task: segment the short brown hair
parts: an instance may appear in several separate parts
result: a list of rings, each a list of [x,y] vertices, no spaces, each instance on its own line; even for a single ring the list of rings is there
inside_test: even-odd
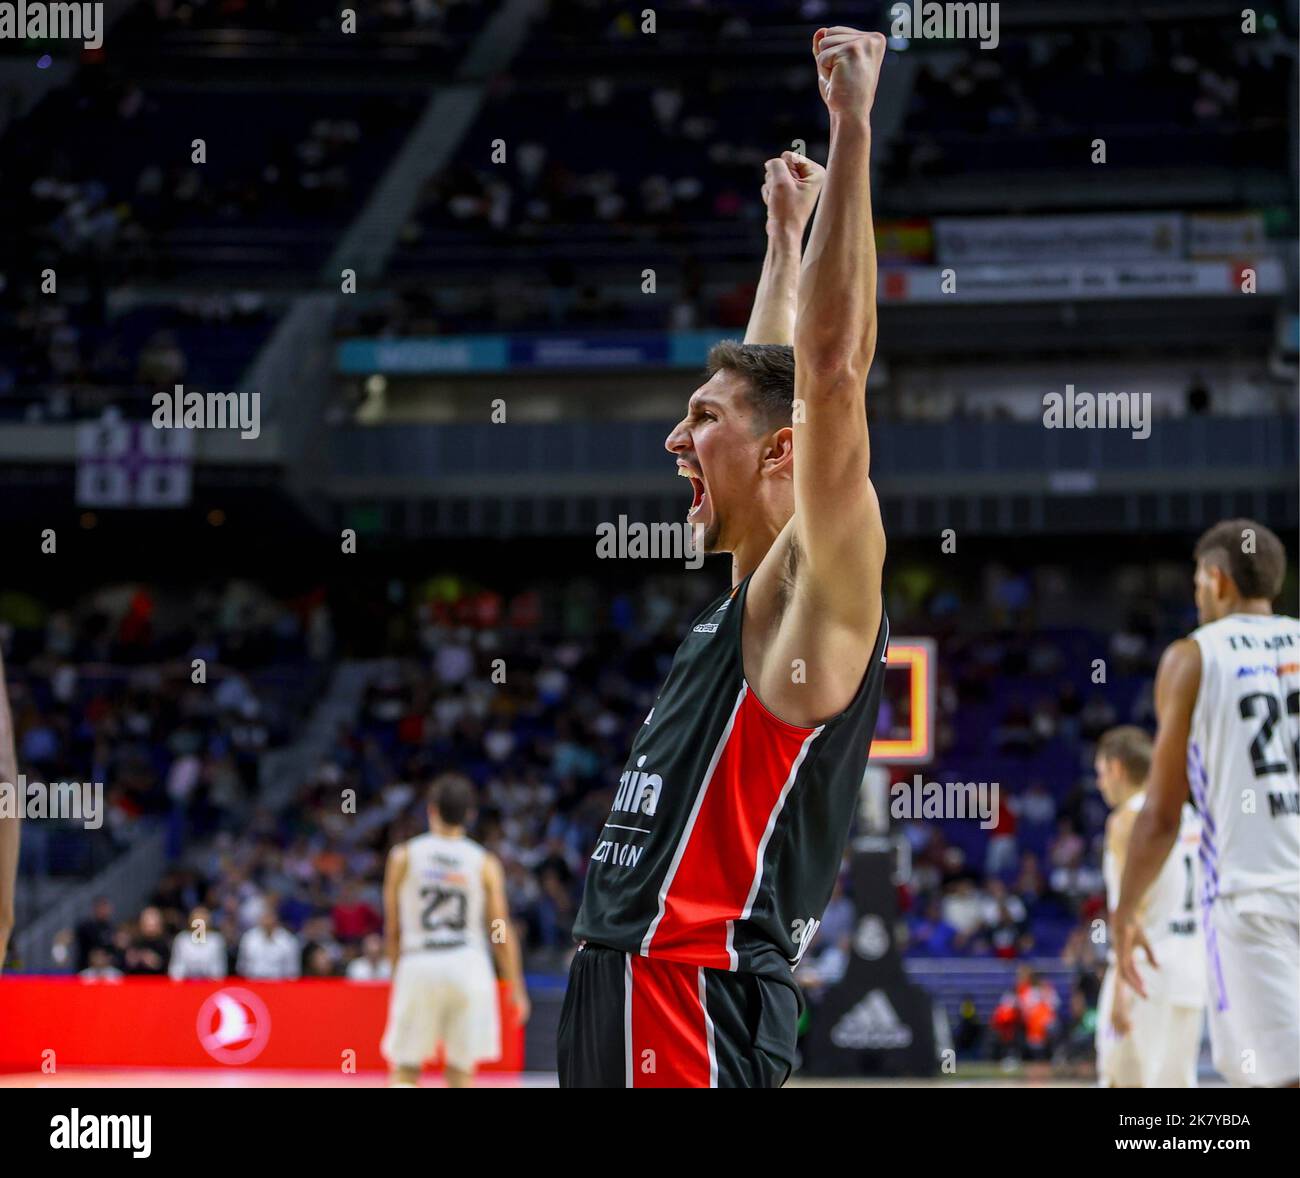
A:
[[[440,774],[432,781],[427,792],[427,803],[430,808],[436,809],[442,821],[451,826],[463,826],[475,802],[476,794],[473,784],[461,773],[449,771]]]
[[[763,344],[745,344],[730,339],[713,345],[708,355],[707,373],[710,378],[724,370],[737,373],[747,381],[748,398],[762,432],[791,424],[794,393],[794,349],[787,345]]]
[[[1282,542],[1271,529],[1251,519],[1239,518],[1219,522],[1205,532],[1198,541],[1194,551],[1194,558],[1222,569],[1229,575],[1243,598],[1273,600],[1280,594],[1285,573],[1286,553]],[[1244,536],[1248,531],[1254,535],[1254,552],[1244,552]]]
[[[1152,739],[1146,731],[1133,725],[1126,725],[1112,728],[1102,734],[1098,742],[1097,753],[1102,759],[1118,761],[1128,779],[1132,783],[1144,783],[1149,773],[1152,757]]]

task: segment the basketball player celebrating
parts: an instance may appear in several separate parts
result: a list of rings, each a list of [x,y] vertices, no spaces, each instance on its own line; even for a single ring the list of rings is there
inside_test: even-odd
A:
[[[1146,979],[1148,996],[1139,997],[1120,976],[1112,954],[1101,990],[1096,1034],[1099,1083],[1108,1087],[1195,1087],[1205,997],[1204,945],[1197,913],[1194,885],[1201,823],[1191,804],[1183,804],[1177,845],[1139,906],[1138,919],[1161,964],[1161,971]],[[1114,910],[1132,827],[1145,801],[1145,785],[1150,767],[1152,742],[1144,730],[1124,725],[1104,733],[1098,743],[1095,762],[1099,789],[1112,812],[1106,824],[1103,868],[1109,909]]]
[[[770,250],[747,343],[721,343],[710,356],[710,375],[665,443],[694,492],[689,514],[707,552],[731,553],[733,589],[707,609],[687,633],[659,695],[633,744],[610,815],[592,856],[574,936],[580,938],[559,1027],[559,1073],[562,1086],[635,1087],[781,1086],[791,1071],[800,1001],[791,971],[807,947],[832,893],[875,725],[888,638],[880,588],[885,542],[877,497],[869,479],[865,385],[876,341],[876,269],[869,187],[870,114],[885,47],[881,35],[835,26],[812,38],[819,86],[830,115],[830,152],[808,248],[799,266],[791,264],[817,192],[818,169],[791,155],[767,167]]]
[[[1274,532],[1252,520],[1238,519],[1217,523],[1196,545],[1195,597],[1200,627],[1165,650],[1157,672],[1155,694],[1158,728],[1146,801],[1132,828],[1119,903],[1113,916],[1121,974],[1141,996],[1147,993],[1135,959],[1138,946],[1158,969],[1162,963],[1137,918],[1138,905],[1178,837],[1182,807],[1190,792],[1202,817],[1203,902],[1209,974],[1209,1016],[1214,1065],[1229,1083],[1294,1087],[1300,1079],[1300,739],[1296,730],[1300,697],[1300,622],[1272,611],[1284,577],[1285,550]]]
[[[501,975],[509,982],[518,1020],[524,1024],[530,1012],[517,940],[509,919],[503,868],[497,858],[464,834],[474,797],[472,785],[461,775],[448,773],[436,778],[428,793],[429,831],[391,850],[384,881],[385,930],[389,958],[394,966],[388,1020],[380,1049],[392,1068],[392,1086],[417,1087],[421,1067],[441,1042],[445,1050],[447,1085],[458,1088],[471,1086],[476,1063],[501,1055],[496,980],[488,950],[489,943]]]

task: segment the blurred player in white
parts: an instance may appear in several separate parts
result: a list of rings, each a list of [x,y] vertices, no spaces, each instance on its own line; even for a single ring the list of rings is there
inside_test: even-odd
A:
[[[1208,1010],[1215,1068],[1231,1083],[1259,1086],[1300,1086],[1300,656],[1300,621],[1272,611],[1284,579],[1285,550],[1276,535],[1258,522],[1238,519],[1220,522],[1203,535],[1196,546],[1195,596],[1200,628],[1167,648],[1156,674],[1155,697],[1158,726],[1146,802],[1133,827],[1114,924],[1121,974],[1141,994],[1145,992],[1135,956],[1139,945],[1158,968],[1162,965],[1137,919],[1138,905],[1178,837],[1182,807],[1190,793],[1202,817],[1203,904],[1208,966]]]
[[[1120,976],[1112,953],[1100,994],[1096,1037],[1099,1084],[1110,1088],[1195,1087],[1205,999],[1205,956],[1195,892],[1201,821],[1190,804],[1183,805],[1177,843],[1138,908],[1138,919],[1162,967],[1146,977],[1148,996],[1138,996]],[[1118,904],[1121,876],[1133,825],[1145,801],[1145,784],[1150,769],[1152,741],[1144,730],[1124,725],[1104,733],[1098,744],[1095,761],[1099,789],[1112,812],[1107,822],[1103,861],[1108,907],[1112,912]]]
[[[464,834],[474,799],[473,785],[461,775],[445,772],[431,784],[428,796],[429,831],[391,850],[384,882],[385,933],[393,974],[388,1019],[380,1050],[391,1066],[391,1085],[417,1087],[421,1067],[442,1044],[444,1051],[448,1087],[471,1087],[477,1063],[500,1056],[497,982],[491,957],[509,986],[519,1023],[527,1022],[529,1008],[517,939],[509,918],[503,869],[498,859]]]

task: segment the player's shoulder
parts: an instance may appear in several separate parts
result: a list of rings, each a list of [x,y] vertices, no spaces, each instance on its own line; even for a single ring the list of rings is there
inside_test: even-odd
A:
[[[425,833],[394,844],[389,852],[390,862],[405,862],[414,854],[418,854],[421,848],[428,845],[429,834]]]
[[[1108,843],[1123,834],[1125,830],[1133,824],[1145,801],[1144,793],[1139,793],[1111,809],[1105,823],[1105,835]]]
[[[1203,660],[1203,646],[1206,639],[1202,635],[1202,627],[1189,635],[1172,641],[1161,656],[1157,670],[1157,681],[1175,686],[1198,684]]]

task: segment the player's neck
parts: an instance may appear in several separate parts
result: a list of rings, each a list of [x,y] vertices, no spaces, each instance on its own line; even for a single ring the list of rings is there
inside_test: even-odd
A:
[[[1144,784],[1141,783],[1137,784],[1126,784],[1120,787],[1120,797],[1116,808],[1122,807],[1128,804],[1137,796],[1143,792]]]
[[[1253,599],[1239,599],[1231,603],[1223,617],[1246,614],[1244,615],[1268,616],[1273,613],[1272,601],[1260,598]]]
[[[744,579],[756,570],[782,531],[789,518],[778,520],[764,513],[755,519],[744,537],[732,547],[732,587],[740,584]]]

